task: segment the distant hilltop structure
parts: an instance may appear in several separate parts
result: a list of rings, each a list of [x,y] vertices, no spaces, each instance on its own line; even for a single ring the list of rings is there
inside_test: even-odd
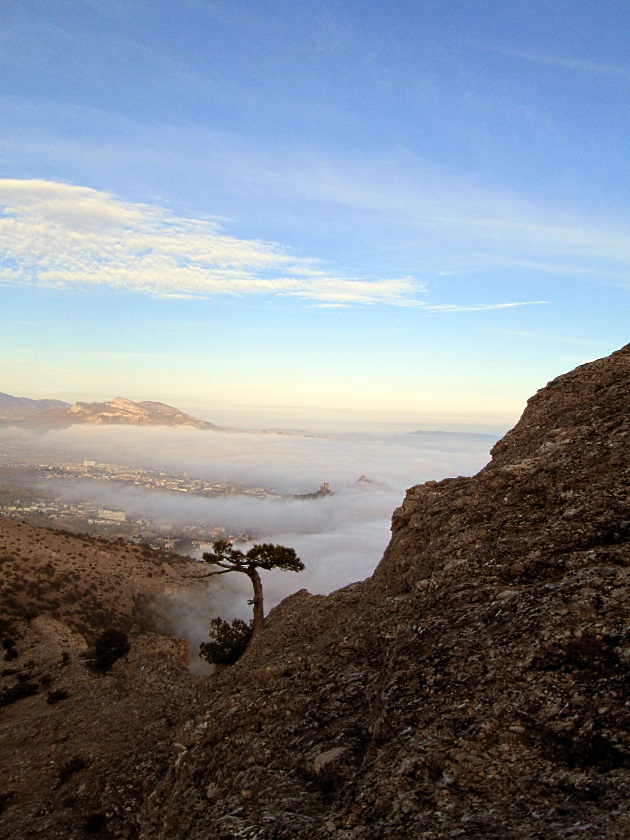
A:
[[[321,484],[318,490],[314,492],[306,494],[294,494],[288,497],[291,498],[304,500],[309,499],[313,499],[326,496],[333,495],[334,491],[331,490],[328,482],[326,482]]]

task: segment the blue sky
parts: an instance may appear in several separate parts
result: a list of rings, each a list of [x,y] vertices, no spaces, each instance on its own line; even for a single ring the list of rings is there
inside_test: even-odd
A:
[[[626,2],[446,1],[420,2],[179,1],[3,0],[0,4],[0,223],[1,391],[23,396],[95,401],[121,396],[168,402],[217,423],[254,427],[504,430],[516,421],[528,396],[555,376],[628,342],[630,279],[630,125],[630,7]]]

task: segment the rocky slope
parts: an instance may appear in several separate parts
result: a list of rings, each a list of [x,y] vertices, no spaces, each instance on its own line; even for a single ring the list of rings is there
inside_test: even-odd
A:
[[[150,623],[151,601],[172,593],[195,586],[189,577],[197,571],[197,564],[190,559],[117,540],[113,542],[107,540],[29,525],[20,521],[0,517],[0,619],[15,619],[49,615],[91,640],[105,628],[115,626],[134,633],[147,629]]]
[[[20,656],[3,670],[13,670],[22,679],[17,685],[25,696],[9,704],[4,693],[0,692],[0,744],[0,837],[12,840],[36,838],[138,837],[138,816],[151,795],[154,782],[168,772],[173,756],[173,728],[178,716],[191,713],[193,679],[187,671],[187,655],[185,643],[155,635],[133,638],[129,654],[108,674],[98,674],[86,668],[84,639],[53,619],[42,617],[32,620],[19,641]]]
[[[82,837],[95,826],[103,837],[172,838],[427,838],[624,838],[630,835],[630,596],[629,454],[630,345],[610,357],[582,367],[548,385],[531,399],[520,423],[495,448],[491,463],[475,477],[432,482],[411,489],[393,518],[391,542],[373,578],[324,597],[298,592],[270,613],[265,631],[236,665],[193,684],[182,676],[183,710],[170,713],[154,742],[148,732],[144,754],[133,745],[124,761],[118,740],[113,740],[111,765],[93,709],[95,759],[63,782],[64,807],[50,790],[36,802],[4,776],[5,809],[0,821],[2,837]],[[139,658],[117,664],[110,678],[134,692],[143,679]],[[43,724],[46,714],[41,697],[29,697],[10,706],[13,727],[37,713]],[[148,723],[141,710],[131,724],[130,745]],[[91,731],[86,720],[77,725],[87,745]],[[170,671],[164,678],[173,691],[180,690]],[[62,755],[73,752],[70,735]]]
[[[200,585],[188,577],[197,570],[193,561],[142,547],[61,532],[0,518],[0,779],[0,838],[83,837],[96,832],[111,837],[104,824],[113,820],[103,812],[119,807],[118,787],[124,788],[123,803],[144,802],[141,778],[136,789],[134,777],[138,763],[150,778],[166,772],[172,753],[171,732],[175,721],[190,701],[194,678],[189,674],[187,643],[147,632],[158,624],[166,627],[165,605],[187,592],[195,593]],[[88,668],[84,654],[101,632],[110,627],[126,630],[131,636],[131,653],[117,664],[115,673],[101,675]],[[132,836],[127,813],[122,836]],[[82,789],[77,796],[76,781]]]

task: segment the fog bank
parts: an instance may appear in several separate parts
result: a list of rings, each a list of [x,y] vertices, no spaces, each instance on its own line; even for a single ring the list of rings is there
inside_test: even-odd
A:
[[[314,594],[324,594],[370,575],[379,561],[388,542],[392,512],[402,503],[406,487],[432,479],[474,474],[487,462],[494,438],[480,435],[427,433],[399,435],[325,435],[201,431],[190,429],[77,426],[41,435],[12,428],[0,430],[0,448],[5,457],[26,454],[42,462],[87,460],[182,473],[211,482],[262,487],[281,496],[314,492],[327,481],[334,495],[302,500],[287,498],[259,498],[235,494],[208,498],[180,492],[158,491],[106,481],[47,481],[45,487],[71,501],[87,501],[150,519],[161,525],[223,525],[231,531],[253,533],[259,540],[293,546],[306,565],[304,573],[262,572],[267,611],[289,593],[305,587]],[[221,616],[249,618],[251,608],[246,603],[251,596],[249,580],[240,574],[222,576],[214,601]],[[180,620],[196,625],[191,604],[189,616],[180,608]],[[201,638],[207,635],[207,620]]]

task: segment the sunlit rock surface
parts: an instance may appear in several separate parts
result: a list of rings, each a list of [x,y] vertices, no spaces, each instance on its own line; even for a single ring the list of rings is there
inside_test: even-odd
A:
[[[153,401],[142,401],[137,403],[125,398],[119,397],[100,403],[79,402],[72,405],[53,400],[29,400],[0,393],[0,418],[5,418],[4,425],[16,425],[43,430],[47,428],[62,428],[76,424],[105,425],[162,426],[179,426],[203,429],[219,429],[215,425],[195,418],[167,404]]]

